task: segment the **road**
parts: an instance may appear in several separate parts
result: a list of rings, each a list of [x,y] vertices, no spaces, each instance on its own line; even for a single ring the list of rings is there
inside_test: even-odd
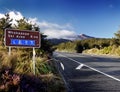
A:
[[[67,88],[68,90],[68,92],[120,92],[120,58],[104,56],[90,55],[81,54],[73,53],[72,53],[54,52],[54,60],[58,63],[56,63],[60,73],[64,80]]]

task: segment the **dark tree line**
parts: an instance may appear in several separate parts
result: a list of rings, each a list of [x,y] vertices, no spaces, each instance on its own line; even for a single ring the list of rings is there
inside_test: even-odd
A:
[[[110,39],[104,38],[91,38],[93,39],[88,39],[75,41],[71,42],[63,43],[58,45],[57,48],[61,50],[64,49],[68,50],[66,49],[72,49],[79,53],[82,53],[83,50],[95,48],[99,49],[103,49],[105,47],[114,46],[118,47],[120,44],[120,39],[116,38],[110,38],[112,39],[108,38]]]

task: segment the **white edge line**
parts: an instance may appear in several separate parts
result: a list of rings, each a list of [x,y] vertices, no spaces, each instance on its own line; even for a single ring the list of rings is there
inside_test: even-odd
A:
[[[91,69],[104,75],[115,80],[120,82],[120,79],[117,78],[105,73],[98,70],[87,65],[79,62],[73,59],[61,54],[58,54],[66,58],[75,62],[79,64],[82,64],[87,67]]]
[[[64,77],[59,69],[60,68],[57,68],[65,84],[68,91],[70,90],[70,89],[67,82],[66,81]],[[58,62],[60,60],[58,60],[54,58],[52,59]]]
[[[60,62],[60,64],[63,70],[64,70],[64,66],[63,63]]]

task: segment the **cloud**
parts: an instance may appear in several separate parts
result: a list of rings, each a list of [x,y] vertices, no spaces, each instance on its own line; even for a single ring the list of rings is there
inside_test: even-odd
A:
[[[49,37],[47,38],[59,38],[57,39],[61,38],[68,39],[73,39],[71,38],[77,34],[73,31],[70,31],[74,29],[73,28],[71,24],[69,23],[61,25],[57,24],[58,23],[53,23],[45,21],[40,21],[36,18],[27,18],[29,23],[34,24],[35,24],[40,27],[40,31],[46,35]],[[23,18],[23,16],[20,12],[16,11],[10,11],[8,14],[10,15],[10,19],[13,19],[12,24],[12,25],[16,24],[17,25],[16,19],[17,20],[19,20]],[[1,13],[0,14],[0,18],[6,17],[5,16],[5,15]]]
[[[8,12],[8,13],[10,17],[11,20],[12,18],[12,23],[11,21],[12,25],[17,24],[16,20],[19,20],[23,18],[23,16],[20,12],[16,11],[12,11]],[[5,18],[5,14],[0,13],[0,18]]]
[[[73,28],[70,23],[64,24],[65,25],[61,25],[54,23],[47,22],[45,21],[39,22],[37,18],[29,18],[29,23],[36,24],[38,25],[43,33],[49,37],[47,38],[55,38],[59,39],[60,38],[67,39],[71,39],[76,36],[76,34],[74,31],[70,31],[74,29]]]
[[[8,14],[10,15],[10,19],[14,19],[12,21],[13,24],[17,24],[16,20],[19,20],[23,18],[23,16],[20,12],[16,11],[10,11]]]
[[[4,14],[0,14],[0,18],[5,18],[5,15]]]
[[[29,18],[29,23],[36,24],[40,26],[38,27],[45,28],[52,28],[63,29],[67,29],[65,28],[70,29],[72,29],[73,28],[70,23],[64,24],[66,25],[61,25],[54,23],[47,22],[45,21],[39,22],[37,18]]]
[[[50,38],[54,38],[61,39],[59,38],[66,39],[72,39],[75,35],[76,37],[76,33],[74,31],[66,30],[62,29],[64,30],[56,29],[46,29],[45,31],[44,29],[44,34],[49,36],[47,37]]]
[[[11,11],[7,14],[9,14],[11,19],[18,20],[22,19],[23,17],[23,16],[20,12],[16,11]]]

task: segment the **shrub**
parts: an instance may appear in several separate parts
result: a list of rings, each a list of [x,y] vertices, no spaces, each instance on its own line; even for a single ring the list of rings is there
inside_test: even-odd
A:
[[[91,48],[93,49],[84,50],[83,53],[96,54],[98,53],[99,49],[95,48]]]
[[[112,50],[112,46],[108,46],[110,47],[105,47],[99,51],[101,55],[102,54],[110,54],[110,53]]]

